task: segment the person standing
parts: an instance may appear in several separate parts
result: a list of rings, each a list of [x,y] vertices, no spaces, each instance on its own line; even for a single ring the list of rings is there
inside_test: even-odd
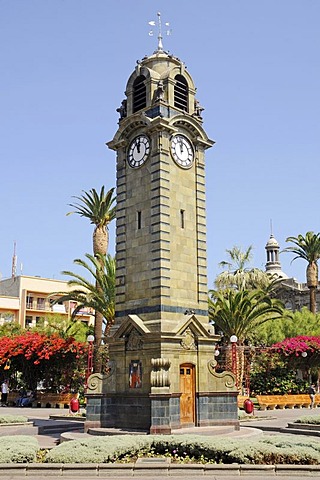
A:
[[[308,391],[310,398],[311,403],[310,404],[310,408],[315,408],[315,398],[316,392],[315,385],[313,384],[309,387]]]
[[[7,406],[7,402],[9,390],[8,380],[6,379],[5,379],[2,384],[1,387],[1,406]]]

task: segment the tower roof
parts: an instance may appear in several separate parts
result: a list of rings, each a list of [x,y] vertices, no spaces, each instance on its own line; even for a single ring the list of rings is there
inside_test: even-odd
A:
[[[269,239],[265,247],[267,254],[266,272],[279,278],[288,278],[288,276],[282,271],[279,256],[279,252],[280,248],[279,244],[272,234],[271,234]]]

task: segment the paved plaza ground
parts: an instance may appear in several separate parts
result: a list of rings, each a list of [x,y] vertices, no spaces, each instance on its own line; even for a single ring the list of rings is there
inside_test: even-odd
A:
[[[242,437],[251,436],[257,434],[254,429],[258,430],[285,428],[289,422],[293,422],[298,418],[304,416],[309,416],[320,415],[320,408],[310,409],[303,408],[299,409],[281,409],[263,411],[257,410],[254,411],[254,418],[250,415],[245,415],[245,418],[241,420],[241,426],[239,432],[230,427],[200,427],[179,429],[173,432],[179,434],[188,433],[214,435],[221,435],[229,437]],[[26,416],[29,420],[34,422],[36,426],[17,426],[13,427],[3,426],[0,427],[0,435],[19,435],[17,434],[30,435],[36,437],[41,447],[45,448],[49,448],[57,444],[61,433],[55,434],[38,435],[38,426],[44,425],[48,425],[59,422],[59,420],[53,420],[49,417],[60,415],[69,414],[68,409],[46,408],[29,408],[7,407],[0,407],[0,414],[21,415]],[[82,423],[72,431],[68,433],[69,438],[80,438],[85,437],[90,435],[83,433]],[[72,422],[72,416],[67,421]]]
[[[214,435],[221,435],[229,437],[245,437],[254,435],[262,432],[256,432],[255,429],[260,429],[266,427],[286,427],[288,422],[292,422],[299,417],[320,414],[320,407],[312,410],[304,408],[298,409],[271,410],[263,411],[255,410],[254,415],[254,419],[249,415],[245,416],[249,421],[242,420],[240,430],[236,431],[231,427],[206,427],[186,428],[175,431],[173,433],[181,434],[186,433]],[[60,437],[60,433],[56,434],[38,435],[38,426],[49,425],[60,421],[58,420],[50,420],[50,416],[54,416],[68,414],[68,409],[44,408],[29,408],[7,407],[0,407],[0,414],[21,415],[27,416],[29,420],[34,422],[36,426],[18,426],[12,427],[0,426],[0,435],[17,435],[19,434],[35,436],[42,448],[49,448],[57,444]],[[71,432],[66,433],[69,438],[82,438],[90,435],[84,434],[81,424]],[[73,418],[69,418],[70,423]]]
[[[248,415],[246,421],[241,421],[241,426],[239,432],[226,427],[207,427],[182,429],[174,433],[187,433],[211,435],[220,435],[226,437],[238,437],[245,439],[257,435],[269,435],[274,433],[271,429],[285,428],[289,422],[292,422],[298,418],[304,416],[320,415],[320,408],[311,410],[303,408],[304,409],[293,409],[258,411],[254,411],[255,419]],[[38,426],[48,425],[61,421],[49,419],[53,415],[68,414],[68,409],[34,408],[1,407],[0,414],[20,414],[26,416],[34,425],[10,427],[6,426],[0,427],[0,436],[20,434],[34,436],[42,448],[49,448],[55,446],[59,441],[61,433],[39,435]],[[227,470],[222,473],[206,474],[204,478],[208,480],[231,480],[239,477],[244,480],[260,480],[266,478],[275,478],[279,480],[286,480],[290,474],[296,480],[304,480],[309,477],[320,479],[320,472],[301,472],[301,476],[298,472],[287,472],[283,475],[270,472],[251,472],[247,475],[238,471],[233,472]],[[43,480],[49,476],[57,478],[49,468],[45,475],[40,470],[37,474],[25,473],[20,476],[18,472],[6,472],[0,468],[0,480],[21,480],[27,477]],[[128,472],[128,477],[117,474],[109,478],[113,478],[125,480],[129,478],[148,480],[165,477],[158,474],[156,470],[150,470],[150,477],[147,472],[140,476]],[[60,478],[67,480],[92,479],[102,478],[95,472],[88,472],[74,473],[69,476],[66,471]],[[81,423],[71,431],[64,434],[70,438],[83,438],[89,435],[82,432],[84,431]],[[190,472],[186,470],[183,475],[185,480],[200,478],[197,472]],[[312,437],[312,441],[320,441],[320,437]],[[272,431],[262,431],[266,428]],[[182,476],[178,474],[169,476]]]

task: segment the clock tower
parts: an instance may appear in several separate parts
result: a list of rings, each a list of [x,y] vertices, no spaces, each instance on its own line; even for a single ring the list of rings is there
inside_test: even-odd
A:
[[[109,337],[110,362],[108,374],[94,380],[102,385],[99,392],[88,384],[88,411],[93,425],[148,429],[152,433],[170,433],[173,429],[191,425],[213,425],[221,423],[224,408],[229,422],[237,425],[236,390],[232,373],[216,374],[213,356],[215,343],[218,337],[208,322],[208,302],[206,234],[205,175],[205,151],[215,143],[209,139],[203,127],[202,108],[197,100],[194,82],[182,60],[162,50],[161,31],[159,27],[158,49],[138,62],[127,83],[124,100],[118,110],[120,118],[115,136],[107,145],[116,152],[117,192],[116,239],[116,318]],[[100,418],[98,424],[90,413],[90,406],[95,394],[102,395]],[[213,406],[219,397],[220,404],[215,413]]]
[[[194,312],[200,322],[207,325],[208,321],[207,309],[206,240],[205,185],[204,153],[213,143],[206,134],[202,126],[201,109],[195,97],[195,85],[184,64],[178,59],[158,49],[154,54],[138,63],[127,84],[126,97],[122,104],[118,131],[108,146],[117,151],[117,214],[116,247],[117,286],[116,303],[116,327],[129,314],[137,314],[147,328],[154,332],[172,331],[186,311]]]

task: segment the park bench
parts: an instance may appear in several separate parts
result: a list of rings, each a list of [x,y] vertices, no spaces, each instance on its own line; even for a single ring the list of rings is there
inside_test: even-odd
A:
[[[59,408],[68,408],[70,404],[71,399],[77,397],[77,394],[71,393],[38,393],[36,400],[31,404],[35,407],[39,407],[46,408],[44,407]],[[16,401],[18,397],[18,392],[9,392],[8,397],[8,405],[15,405]]]
[[[19,394],[16,392],[10,392],[8,393],[7,402],[9,406],[14,406],[18,397],[19,397]]]
[[[277,404],[277,402],[273,395],[257,395],[256,397],[259,404],[261,410],[265,410],[268,409],[273,410],[276,408]]]
[[[289,394],[285,395],[257,395],[256,398],[262,411],[268,409],[273,410],[276,408],[282,409],[287,408],[308,408],[311,402],[309,394]],[[315,401],[315,406],[320,406],[320,394],[316,394]]]
[[[71,399],[77,396],[76,394],[72,393],[39,393],[36,400],[33,404],[41,407],[62,408],[68,408],[70,404]]]

